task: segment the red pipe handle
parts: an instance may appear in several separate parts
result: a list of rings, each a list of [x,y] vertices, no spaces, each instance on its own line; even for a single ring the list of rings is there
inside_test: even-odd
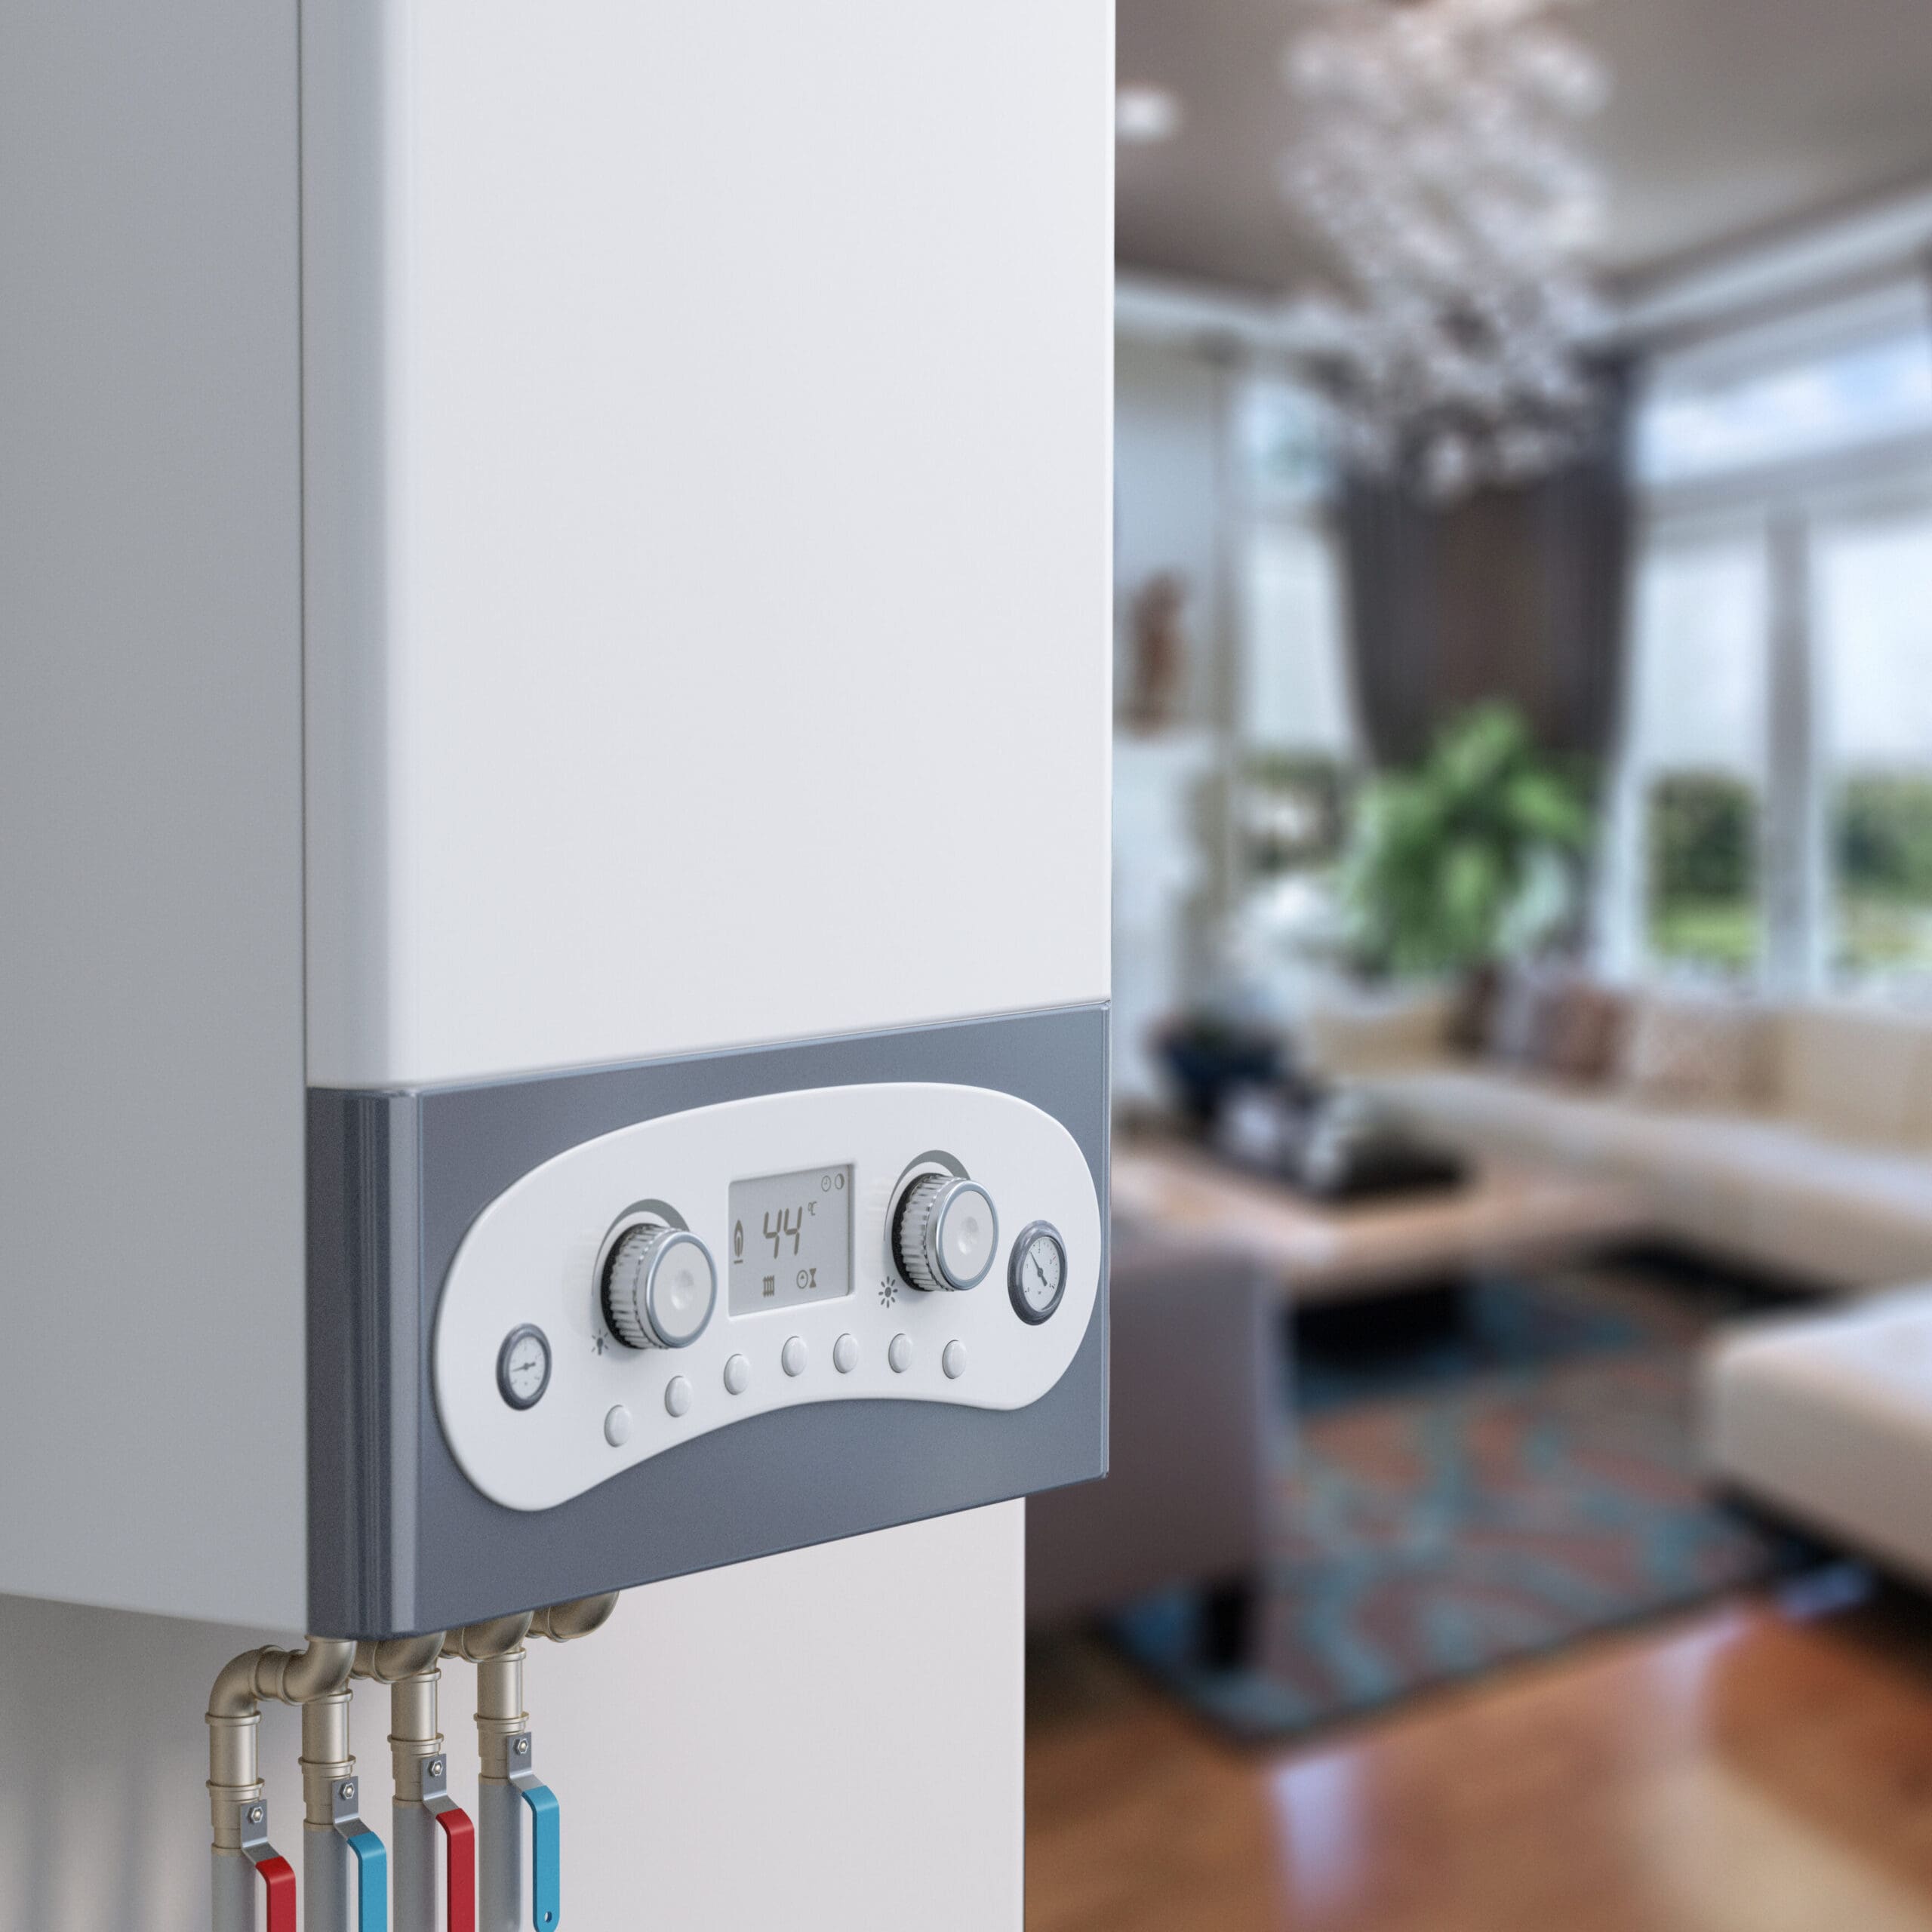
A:
[[[436,1820],[445,1835],[446,1856],[447,1932],[476,1932],[476,1869],[475,1829],[472,1820],[460,1808],[452,1805],[435,1811]]]
[[[266,1932],[296,1932],[297,1883],[295,1872],[285,1857],[272,1854],[256,1862],[255,1868],[264,1881],[266,1902]]]

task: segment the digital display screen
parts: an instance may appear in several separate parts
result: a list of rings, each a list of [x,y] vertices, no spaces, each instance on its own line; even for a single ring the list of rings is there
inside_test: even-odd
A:
[[[731,1184],[728,1200],[731,1223],[728,1309],[733,1316],[844,1297],[852,1291],[853,1165],[848,1164],[740,1180]]]

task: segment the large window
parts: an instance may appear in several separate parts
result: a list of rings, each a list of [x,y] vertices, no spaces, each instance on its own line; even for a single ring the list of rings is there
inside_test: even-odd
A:
[[[1242,695],[1241,709],[1241,736],[1251,746],[1348,758],[1353,749],[1338,574],[1332,537],[1323,523],[1308,515],[1276,514],[1255,520],[1247,533],[1241,561]]]
[[[1249,878],[1321,872],[1336,856],[1343,834],[1348,788],[1356,756],[1339,558],[1329,508],[1326,426],[1319,404],[1294,384],[1257,377],[1243,386],[1233,443],[1238,470],[1234,560],[1238,585],[1237,818],[1241,870]]]
[[[1782,990],[1932,989],[1932,325],[1921,291],[1903,291],[1700,351],[1656,372],[1638,425],[1645,517],[1637,570],[1626,743],[1610,868],[1609,950],[1617,963],[1766,983]]]
[[[1651,958],[1684,969],[1736,975],[1755,973],[1764,950],[1761,854],[1768,748],[1765,559],[1761,535],[1748,528],[1659,539],[1645,555],[1638,580],[1631,703],[1632,757],[1624,780],[1630,794],[1626,808],[1641,844],[1641,940]]]
[[[1832,965],[1840,978],[1886,980],[1932,977],[1932,503],[1912,511],[1825,523],[1816,531],[1813,636],[1819,670],[1820,738],[1829,827]]]
[[[1908,285],[1886,288],[1673,356],[1654,374],[1637,426],[1635,459],[1640,481],[1651,488],[1734,477],[1741,472],[1878,448],[1932,432],[1932,345],[1923,288]]]

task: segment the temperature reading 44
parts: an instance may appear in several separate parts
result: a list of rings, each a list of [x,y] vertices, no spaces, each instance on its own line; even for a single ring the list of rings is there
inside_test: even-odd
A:
[[[737,1181],[729,1189],[731,1225],[729,1311],[734,1315],[841,1297],[851,1292],[853,1168],[848,1164]]]
[[[764,1235],[772,1244],[772,1257],[775,1261],[783,1256],[786,1237],[790,1236],[792,1254],[795,1257],[800,1251],[806,1212],[816,1210],[816,1202],[806,1201],[793,1208],[767,1209],[764,1218]],[[774,1225],[774,1211],[777,1224]]]

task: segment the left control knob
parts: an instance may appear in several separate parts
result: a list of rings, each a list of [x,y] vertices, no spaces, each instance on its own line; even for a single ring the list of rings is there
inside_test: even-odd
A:
[[[611,1330],[620,1342],[631,1349],[683,1348],[698,1340],[710,1320],[716,1297],[716,1271],[711,1256],[703,1241],[686,1231],[661,1226],[641,1226],[630,1229],[615,1244],[606,1265],[602,1288],[603,1309]]]

